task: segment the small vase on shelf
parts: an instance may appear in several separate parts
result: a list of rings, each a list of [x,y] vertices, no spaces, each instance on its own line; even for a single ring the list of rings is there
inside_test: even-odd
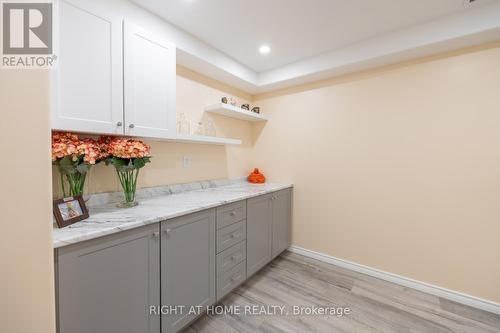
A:
[[[207,124],[205,130],[205,135],[207,136],[216,137],[216,129],[215,124],[213,119],[209,117],[207,120]]]
[[[177,125],[177,132],[181,134],[190,134],[190,125],[189,121],[186,116],[185,113],[181,112],[179,116],[179,119]]]
[[[205,133],[204,126],[202,122],[198,122],[196,128],[194,132],[194,135],[201,136],[203,136]]]

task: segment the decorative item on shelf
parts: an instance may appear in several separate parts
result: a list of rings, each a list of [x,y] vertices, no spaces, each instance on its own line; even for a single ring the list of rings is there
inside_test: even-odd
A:
[[[52,158],[53,164],[57,166],[60,174],[60,180],[63,197],[76,197],[83,194],[84,187],[87,174],[92,166],[104,160],[107,156],[107,152],[104,146],[94,140],[89,138],[81,139],[76,135],[68,132],[52,132]],[[66,181],[68,186],[68,191],[66,191]]]
[[[177,122],[177,133],[184,134],[190,134],[190,125],[189,121],[186,116],[185,113],[182,112],[179,114],[179,118]]]
[[[265,183],[266,179],[264,175],[260,172],[258,168],[254,168],[253,172],[247,177],[248,182],[253,183],[260,184]]]
[[[123,208],[133,207],[139,205],[135,198],[136,189],[139,170],[150,162],[150,146],[141,141],[137,140],[115,137],[108,137],[104,136],[100,138],[100,142],[106,145],[109,156],[105,161],[106,165],[111,164],[115,167],[124,195],[124,201],[117,206]]]
[[[250,110],[250,105],[247,103],[243,104],[242,103],[241,108],[245,110]]]
[[[207,120],[207,124],[205,130],[205,135],[208,136],[216,137],[216,130],[214,120],[210,117],[208,117]]]
[[[89,213],[82,196],[80,195],[73,197],[66,197],[68,198],[54,200],[53,205],[53,212],[55,217],[56,223],[59,228],[62,228],[75,223],[83,220],[89,217]]]
[[[259,114],[260,114],[260,107],[253,107],[251,111],[256,113]]]
[[[225,104],[229,103],[228,102],[228,99],[226,97],[222,97],[221,102]]]
[[[203,136],[205,132],[203,123],[202,122],[198,122],[196,126],[196,128],[194,132],[194,135]]]
[[[233,97],[230,97],[228,101],[229,104],[233,106],[236,106],[237,104],[236,98],[235,100]]]

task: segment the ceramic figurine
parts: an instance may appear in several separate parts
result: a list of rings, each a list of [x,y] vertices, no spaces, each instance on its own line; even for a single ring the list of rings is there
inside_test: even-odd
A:
[[[241,108],[245,110],[250,110],[250,105],[248,104],[243,104],[242,103]]]
[[[260,107],[253,107],[251,111],[256,113],[259,114],[260,114]]]
[[[251,174],[247,177],[248,182],[252,183],[259,184],[265,183],[266,179],[264,175],[260,172],[258,168],[255,168]]]

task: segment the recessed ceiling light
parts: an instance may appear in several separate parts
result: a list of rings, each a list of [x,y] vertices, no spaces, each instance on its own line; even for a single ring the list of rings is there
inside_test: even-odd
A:
[[[260,45],[259,52],[262,54],[268,54],[271,50],[269,46],[267,45],[262,45],[261,47]]]

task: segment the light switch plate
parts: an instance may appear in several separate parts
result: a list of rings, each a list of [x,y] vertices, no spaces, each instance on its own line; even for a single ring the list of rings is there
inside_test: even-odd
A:
[[[182,164],[183,168],[188,168],[190,167],[192,163],[192,159],[191,156],[188,156],[186,155],[182,157]]]

